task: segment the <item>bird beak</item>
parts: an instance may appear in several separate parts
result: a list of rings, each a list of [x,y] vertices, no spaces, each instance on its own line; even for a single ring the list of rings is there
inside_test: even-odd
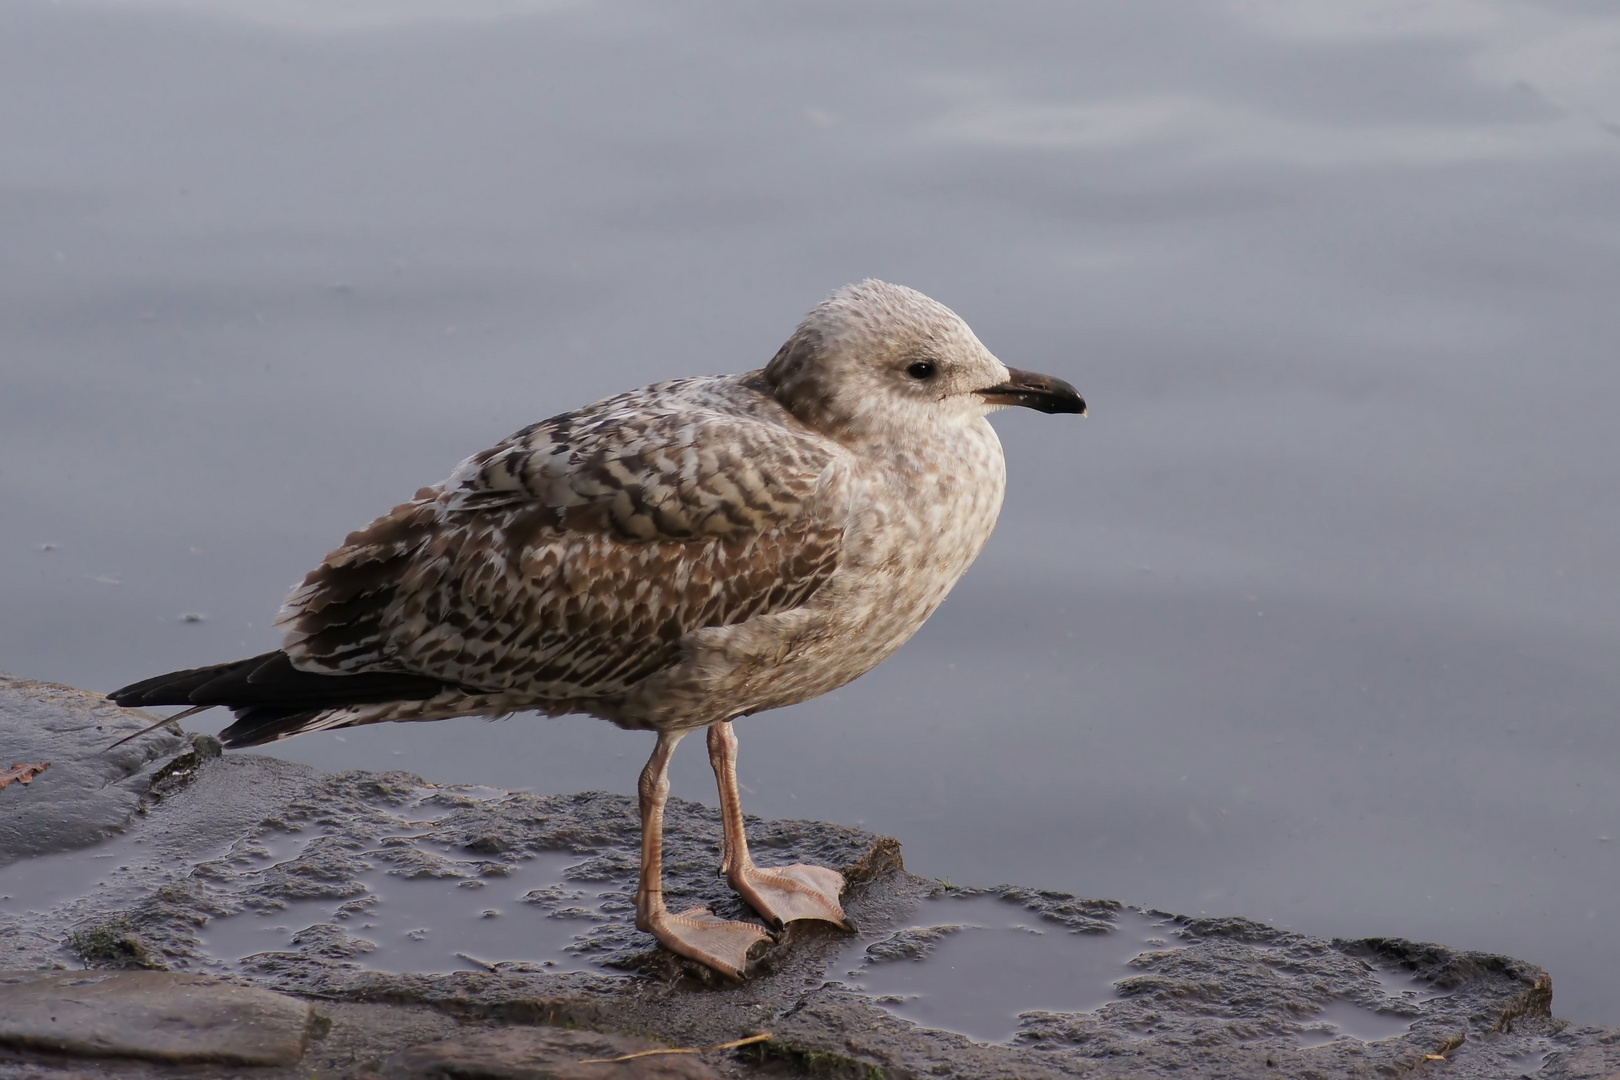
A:
[[[1009,368],[1009,379],[1004,383],[976,391],[983,398],[993,405],[1029,407],[1048,414],[1063,413],[1086,414],[1086,404],[1076,389],[1064,380],[1049,375]]]

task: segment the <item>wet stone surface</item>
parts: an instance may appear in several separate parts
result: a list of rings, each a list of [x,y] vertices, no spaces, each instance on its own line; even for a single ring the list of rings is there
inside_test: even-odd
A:
[[[478,1077],[487,1080],[627,1080],[718,1080],[719,1073],[695,1055],[664,1054],[635,1057],[660,1045],[649,1040],[578,1030],[509,1027],[467,1038],[455,1038],[408,1048],[388,1057],[378,1066],[375,1075],[390,1080],[439,1080],[444,1077]]]
[[[749,821],[761,863],[818,862],[845,870],[854,934],[798,923],[760,954],[746,983],[731,983],[659,950],[632,925],[638,827],[632,799],[602,792],[550,796],[434,784],[406,773],[323,772],[259,755],[211,756],[206,741],[161,734],[161,747],[115,767],[150,779],[125,785],[125,829],[92,847],[31,848],[0,872],[0,967],[16,987],[41,978],[213,979],[315,1010],[301,1058],[253,1066],[253,1076],[699,1076],[788,1075],[1022,1077],[1069,1076],[1400,1076],[1442,1064],[1447,1076],[1576,1078],[1620,1070],[1620,1030],[1571,1026],[1553,1018],[1549,975],[1518,960],[1396,940],[1324,940],[1237,919],[1197,919],[1024,887],[954,889],[905,873],[896,842],[835,824]],[[750,918],[718,874],[719,826],[713,810],[675,801],[669,811],[666,885],[673,905],[706,904],[727,917]],[[84,1040],[49,1045],[0,1030],[0,1076],[155,1076],[180,1066]],[[609,1066],[579,1066],[596,1031],[653,1041],[635,1046],[712,1047],[764,1031],[773,1039],[741,1050],[637,1058]],[[55,735],[64,776],[91,775],[105,743],[95,697],[50,692],[84,710],[77,743]],[[7,682],[0,703],[5,725],[57,723],[29,685]],[[231,1075],[230,1068],[202,1055],[187,1075]],[[107,1023],[121,1014],[114,987],[92,1012]],[[34,797],[44,779],[0,793],[13,802]]]
[[[49,763],[49,768],[22,785],[0,789],[0,866],[24,856],[93,844],[126,823],[142,802],[158,770],[175,757],[185,741],[164,729],[105,753],[109,744],[157,719],[118,708],[98,695],[55,684],[19,679],[0,672],[0,770],[14,763]]]

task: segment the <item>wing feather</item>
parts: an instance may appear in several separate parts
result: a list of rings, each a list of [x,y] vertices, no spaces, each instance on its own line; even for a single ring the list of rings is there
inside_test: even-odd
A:
[[[567,700],[615,695],[677,661],[685,634],[803,605],[834,573],[841,553],[847,498],[841,497],[842,452],[782,418],[695,404],[668,384],[544,421],[463,462],[445,484],[431,487],[346,539],[289,597],[277,622],[286,634],[284,648],[300,669],[336,674],[385,671],[427,676],[472,690]]]

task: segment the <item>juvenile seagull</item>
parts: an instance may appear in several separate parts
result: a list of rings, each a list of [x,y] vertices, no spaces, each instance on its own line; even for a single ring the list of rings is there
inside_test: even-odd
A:
[[[1007,368],[953,311],[914,290],[869,279],[838,290],[815,308],[763,370],[662,382],[541,421],[461,463],[450,476],[349,537],[291,593],[279,616],[283,648],[249,659],[158,676],[112,693],[120,706],[227,706],[237,718],[220,736],[229,747],[255,746],[305,732],[364,724],[536,711],[551,715],[585,713],[658,735],[639,783],[642,847],[636,925],[676,952],[740,979],[750,947],[769,935],[756,924],[719,919],[701,907],[671,914],[661,892],[662,829],[670,755],[685,734],[705,726],[721,802],[724,870],[732,887],[773,926],[808,917],[844,925],[841,874],[817,865],[758,868],[749,856],[737,783],[735,718],[812,699],[867,673],[913,635],[971,563],[992,531],[1004,496],[1002,448],[985,415],[1010,404],[1050,413],[1085,413],[1081,395],[1061,379]]]

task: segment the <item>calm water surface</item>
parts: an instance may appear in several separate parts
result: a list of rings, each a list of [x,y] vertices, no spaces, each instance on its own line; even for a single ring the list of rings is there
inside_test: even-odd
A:
[[[763,364],[810,305],[835,286],[870,274],[916,286],[958,309],[1006,362],[1069,377],[1094,406],[1090,420],[1000,415],[1012,483],[998,535],[943,609],[899,656],[837,695],[740,724],[750,811],[850,821],[902,837],[913,869],[971,884],[1011,880],[1193,913],[1238,913],[1322,935],[1397,935],[1511,953],[1551,969],[1560,1016],[1620,1024],[1619,427],[1620,17],[1602,3],[1374,0],[999,4],[344,3],[20,2],[0,8],[0,669],[97,688],[275,646],[268,622],[286,588],[350,530],[522,424],[649,380]],[[327,767],[405,767],[444,782],[630,792],[650,741],[590,720],[523,717],[306,735],[276,752]],[[677,794],[713,798],[702,753],[677,758]]]

